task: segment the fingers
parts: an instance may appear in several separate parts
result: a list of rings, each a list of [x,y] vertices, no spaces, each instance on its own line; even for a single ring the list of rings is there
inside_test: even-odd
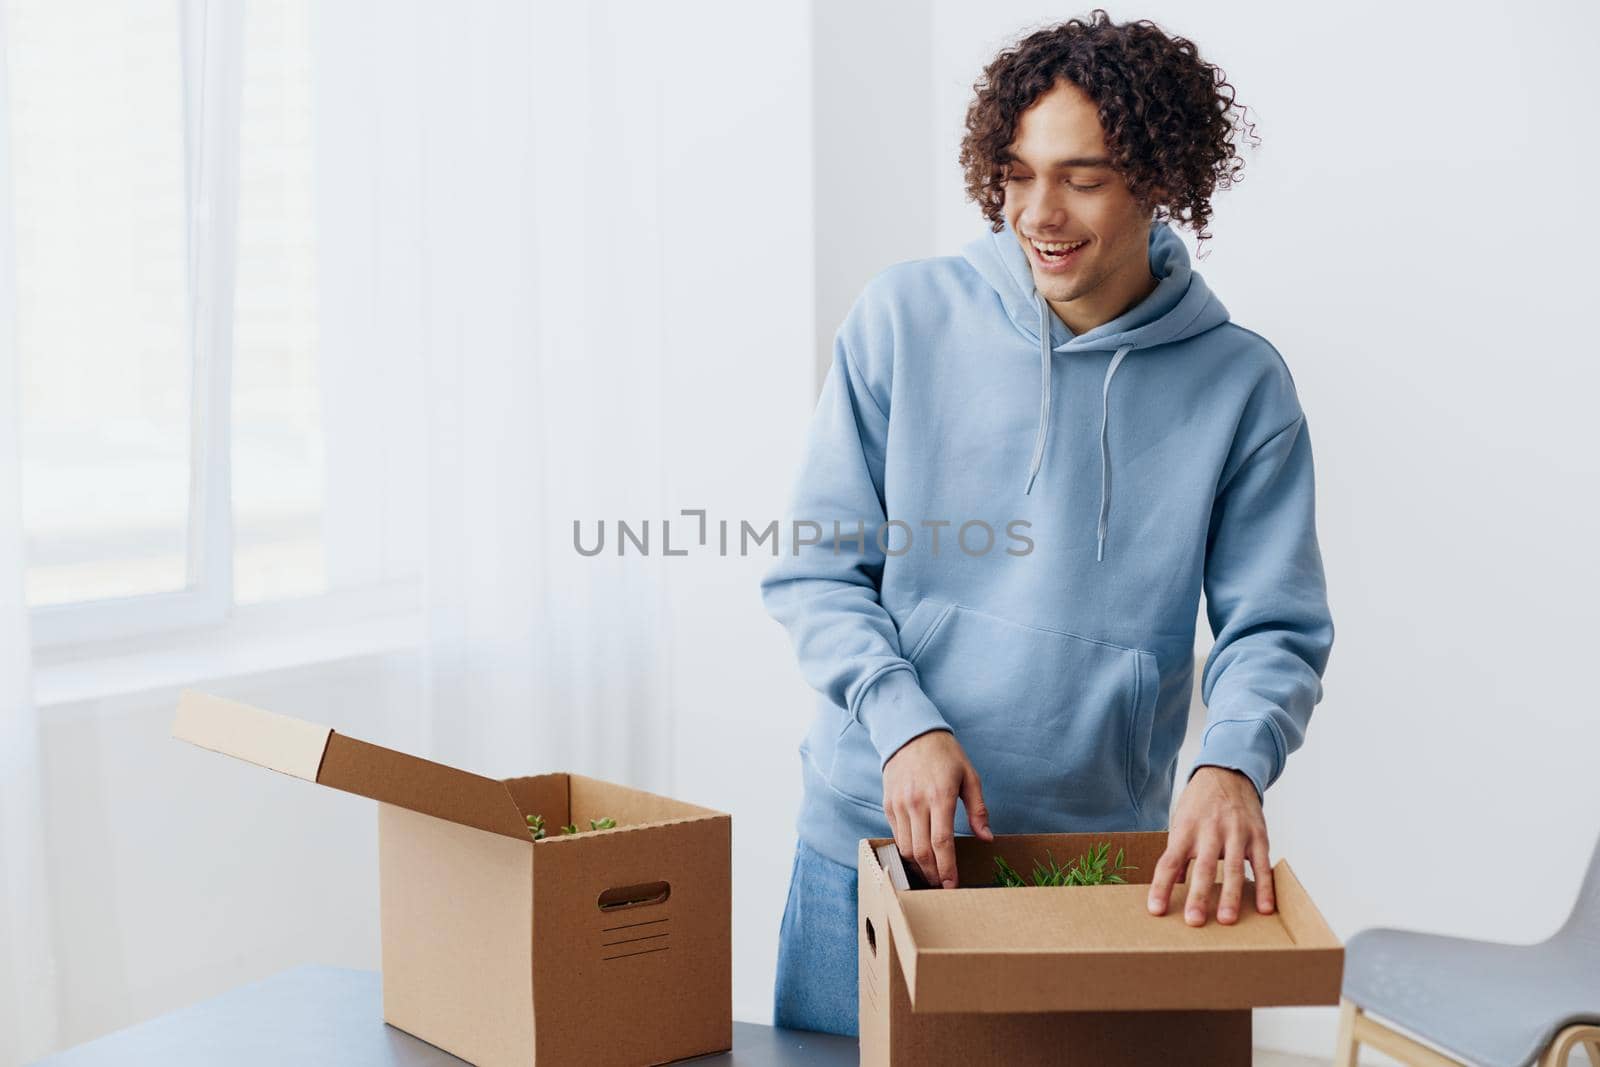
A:
[[[950,732],[935,730],[911,740],[884,764],[884,808],[902,858],[911,861],[922,881],[929,886],[955,888],[958,882],[955,834],[955,822],[958,803],[965,804],[976,834],[987,840],[994,840],[977,774]]]
[[[924,881],[928,886],[937,887],[941,885],[937,864],[933,853],[930,832],[930,814],[926,803],[919,800],[910,805],[910,834],[912,841],[912,857]]]
[[[992,841],[994,836],[989,824],[988,810],[984,801],[978,774],[970,767],[964,778],[961,793],[962,802],[966,810],[969,823],[977,836],[986,841]]]
[[[1174,812],[1167,848],[1154,869],[1147,903],[1151,914],[1162,915],[1168,910],[1172,888],[1192,855],[1194,872],[1186,877],[1185,920],[1191,926],[1204,926],[1215,898],[1218,923],[1237,923],[1242,908],[1247,860],[1255,876],[1255,902],[1258,912],[1267,913],[1275,909],[1275,894],[1270,868],[1266,827],[1256,786],[1242,771],[1204,766],[1195,771]],[[1220,862],[1221,887],[1216,886]]]
[[[1265,835],[1261,834],[1254,839],[1250,848],[1250,862],[1255,879],[1257,911],[1263,914],[1272,913],[1275,909],[1275,889],[1269,853],[1269,844]]]
[[[894,837],[896,848],[905,863],[914,864],[913,843],[910,817],[896,801],[886,799],[885,812],[888,817]]]
[[[1193,873],[1189,880],[1185,913],[1185,922],[1192,926],[1203,926],[1209,912],[1222,845],[1216,836],[1208,834],[1201,837],[1194,854]]]
[[[947,889],[957,888],[957,868],[953,828],[956,804],[955,796],[942,796],[933,800],[929,806],[931,820],[930,839],[937,869],[937,879],[931,884],[940,885]]]
[[[1247,844],[1241,834],[1228,837],[1223,860],[1223,884],[1216,915],[1220,924],[1232,924],[1237,920],[1241,903],[1244,879]]]
[[[1173,887],[1184,869],[1189,854],[1190,842],[1188,834],[1180,830],[1170,835],[1167,848],[1159,859],[1153,872],[1147,903],[1148,910],[1154,915],[1164,915],[1168,907]]]

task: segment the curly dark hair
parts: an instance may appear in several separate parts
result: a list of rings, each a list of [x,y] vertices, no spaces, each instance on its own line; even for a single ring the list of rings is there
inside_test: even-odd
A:
[[[976,95],[967,112],[960,154],[968,197],[979,204],[994,233],[1000,231],[1009,153],[1020,115],[1064,78],[1082,90],[1097,106],[1108,154],[1136,201],[1158,221],[1172,219],[1193,229],[1201,243],[1213,236],[1204,230],[1212,214],[1211,193],[1240,181],[1243,162],[1232,139],[1237,127],[1247,131],[1255,148],[1254,125],[1234,116],[1235,94],[1222,69],[1201,59],[1197,45],[1182,36],[1172,36],[1148,19],[1115,24],[1104,9],[1095,8],[1087,21],[1075,18],[1032,33],[994,57],[974,86]]]

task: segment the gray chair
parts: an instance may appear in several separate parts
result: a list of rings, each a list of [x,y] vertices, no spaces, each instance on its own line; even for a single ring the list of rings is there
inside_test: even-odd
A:
[[[1544,941],[1529,945],[1498,943],[1384,928],[1362,930],[1346,943],[1336,1067],[1355,1067],[1358,1045],[1367,1044],[1416,1067],[1529,1067],[1561,1067],[1573,1049],[1583,1046],[1592,1064],[1600,1064],[1600,846],[1597,842],[1575,905],[1559,930]],[[1444,1051],[1422,1044],[1398,1030],[1408,1031]]]

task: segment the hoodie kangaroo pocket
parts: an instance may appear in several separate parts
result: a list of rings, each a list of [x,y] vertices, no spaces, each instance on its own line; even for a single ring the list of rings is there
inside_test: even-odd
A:
[[[1002,833],[1044,832],[1067,829],[1074,819],[1119,820],[1138,826],[1141,795],[1148,779],[1148,752],[1159,681],[1154,653],[1061,631],[1014,622],[955,604],[922,640],[913,659],[923,689],[948,722],[980,774],[993,826]]]

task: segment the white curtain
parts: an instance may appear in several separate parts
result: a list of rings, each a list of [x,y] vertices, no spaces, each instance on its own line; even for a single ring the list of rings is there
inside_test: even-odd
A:
[[[31,694],[30,634],[23,593],[23,544],[20,519],[19,365],[16,356],[16,294],[10,210],[0,210],[0,1063],[20,1062],[44,1056],[54,1045],[57,1027],[56,985],[51,935],[51,912],[45,874],[38,727]],[[4,8],[0,6],[0,88],[7,78]],[[10,204],[9,168],[0,165],[0,205]],[[0,106],[0,163],[9,139],[8,116]]]
[[[51,939],[51,912],[45,876],[38,729],[31,693],[28,622],[23,600],[20,529],[14,521],[0,522],[0,1063],[22,1062],[42,1056],[53,1048],[57,1024],[55,975]],[[0,408],[0,497],[9,514],[14,514],[19,493],[15,390],[6,388]],[[0,342],[0,364],[9,385],[17,370],[8,337]]]
[[[319,236],[331,256],[361,248],[358,269],[325,271],[319,312],[333,493],[353,492],[385,470],[396,525],[414,526],[420,539],[427,630],[423,674],[431,735],[419,741],[436,758],[507,775],[567,764],[653,789],[669,787],[665,567],[659,558],[580,557],[572,547],[571,523],[655,516],[664,509],[665,340],[660,319],[664,273],[659,192],[659,81],[670,56],[657,47],[664,15],[635,4],[444,6],[427,2],[376,20],[360,5],[333,5],[317,10],[318,165],[340,188],[324,186]],[[362,450],[351,462],[340,447]]]
[[[759,609],[760,555],[718,554],[715,523],[777,519],[813,397],[809,48],[805,7],[701,0],[692,11],[633,0],[574,5],[319,0],[309,9],[316,188],[318,379],[330,506],[323,531],[331,582],[359,589],[414,578],[420,609],[416,631],[316,666],[255,664],[248,641],[224,649],[227,672],[168,678],[139,692],[77,702],[57,729],[59,707],[32,707],[18,486],[17,382],[10,236],[0,229],[0,882],[0,1065],[25,1061],[303,961],[378,966],[367,811],[193,759],[166,735],[176,687],[196,683],[490,775],[572,769],[736,811],[735,998],[739,1018],[769,1018],[771,963],[793,840],[794,750],[810,703],[781,632]],[[172,886],[195,884],[234,907],[273,910],[274,923],[237,924],[215,909],[190,917]],[[712,539],[686,559],[663,556],[662,521],[673,518],[675,548],[687,542],[683,509],[706,508]],[[233,851],[212,846],[239,815],[285,834]],[[615,553],[617,520],[651,524],[650,555]],[[590,559],[573,549],[574,520],[590,540],[604,521],[608,551]],[[97,820],[114,782],[125,823],[113,835]],[[83,847],[49,849],[49,840],[92,823]],[[303,869],[322,872],[315,900],[304,897]],[[94,759],[70,758],[53,746],[82,743]],[[245,805],[271,788],[271,816]],[[0,186],[0,226],[11,219],[9,193]],[[214,803],[195,805],[201,774]]]

